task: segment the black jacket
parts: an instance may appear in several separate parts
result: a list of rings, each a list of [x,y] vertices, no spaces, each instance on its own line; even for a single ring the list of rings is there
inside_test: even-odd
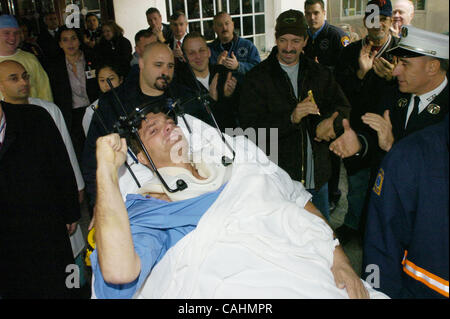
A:
[[[37,43],[42,50],[44,54],[44,61],[46,61],[46,63],[49,63],[54,59],[63,54],[63,52],[58,43],[55,37],[52,36],[46,28],[41,31],[41,32],[38,37],[37,42]]]
[[[109,41],[103,38],[99,42],[94,48],[94,53],[96,58],[100,61],[104,61],[112,63],[120,67],[125,77],[128,73],[130,68],[130,63],[132,59],[132,46],[129,40],[122,36],[117,37]]]
[[[77,187],[72,167],[64,143],[58,130],[48,112],[39,107],[27,105],[12,105],[1,101],[7,124],[4,143],[0,151],[0,298],[62,298],[69,297],[71,293],[64,282],[69,274],[65,272],[67,266],[75,263],[66,227],[80,218]]]
[[[55,104],[59,107],[63,115],[69,130],[72,126],[72,91],[66,64],[65,56],[62,55],[52,61],[50,65],[48,74],[51,86]],[[90,103],[94,102],[98,98],[99,90],[97,79],[97,78],[86,79],[86,87],[87,93]],[[95,70],[97,62],[87,50],[84,54],[85,60],[85,71],[88,71],[88,69]]]
[[[317,125],[323,120],[329,117],[337,110],[340,114],[333,124],[337,137],[342,131],[342,117],[348,118],[350,106],[346,97],[329,69],[302,55],[300,56],[298,82],[299,98],[295,97],[291,82],[288,76],[281,67],[277,58],[278,50],[275,46],[269,57],[251,70],[246,76],[241,90],[239,110],[239,117],[242,128],[266,128],[266,145],[270,142],[269,129],[274,128],[278,129],[278,165],[289,173],[292,179],[300,181],[305,179],[307,169],[305,152],[307,147],[306,136],[306,130],[308,131],[311,141],[315,166],[314,173],[316,190],[320,189],[328,180],[331,174],[331,168],[329,156],[328,143],[324,142],[319,143],[314,140]],[[313,92],[314,97],[322,116],[312,115],[306,117],[298,124],[292,124],[291,115],[298,102],[305,99],[309,90]],[[272,156],[270,147],[266,147],[266,152]]]
[[[376,113],[382,97],[387,92],[395,88],[397,82],[395,79],[388,81],[376,75],[372,68],[366,75],[363,80],[359,79],[356,74],[359,68],[359,64],[358,59],[365,39],[352,43],[343,49],[340,61],[335,70],[336,80],[338,81],[349,100],[352,106],[350,117],[350,126],[357,132],[366,132],[372,130],[362,122],[361,116],[368,112]],[[354,157],[346,159],[343,161],[349,175],[352,175],[362,169],[370,167],[374,164],[371,156],[366,156],[364,161]],[[386,51],[395,46],[398,41],[395,37],[392,37],[384,53],[380,56],[391,62],[394,57]]]

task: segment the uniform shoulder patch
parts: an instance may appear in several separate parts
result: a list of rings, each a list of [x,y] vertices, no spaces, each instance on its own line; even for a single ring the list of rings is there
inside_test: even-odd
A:
[[[376,178],[373,188],[374,193],[380,196],[384,179],[384,170],[380,168],[380,169]]]
[[[342,37],[341,38],[341,43],[343,46],[344,47],[348,46],[350,43],[350,38],[346,35]]]

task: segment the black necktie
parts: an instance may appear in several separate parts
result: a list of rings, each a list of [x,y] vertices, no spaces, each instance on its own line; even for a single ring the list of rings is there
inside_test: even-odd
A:
[[[407,125],[407,129],[409,129],[413,128],[418,121],[419,113],[419,106],[420,100],[419,96],[415,96],[414,101],[414,107],[412,112],[409,118]]]

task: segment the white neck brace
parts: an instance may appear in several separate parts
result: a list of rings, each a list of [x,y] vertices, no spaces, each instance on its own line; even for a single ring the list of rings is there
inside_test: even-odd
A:
[[[184,190],[173,193],[168,192],[156,176],[138,190],[139,194],[150,193],[156,193],[165,194],[173,201],[178,201],[197,197],[203,194],[217,190],[230,179],[233,165],[225,167],[219,163],[200,163],[194,165],[200,176],[207,179],[202,180],[194,177],[190,171],[184,168],[178,167],[165,167],[157,170],[171,189],[175,189],[177,180],[181,179],[185,181],[188,187]]]

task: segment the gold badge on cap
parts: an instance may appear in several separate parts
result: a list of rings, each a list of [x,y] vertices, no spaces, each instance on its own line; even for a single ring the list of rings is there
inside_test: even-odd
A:
[[[405,106],[408,104],[408,100],[404,98],[400,98],[402,99],[399,99],[397,103],[398,103],[398,107],[401,108],[407,107]]]
[[[283,18],[283,22],[289,24],[297,22],[297,19],[294,17],[289,17],[284,19]]]
[[[441,107],[439,105],[435,104],[430,104],[429,106],[428,104],[427,111],[428,113],[434,115],[436,115],[440,113]]]

